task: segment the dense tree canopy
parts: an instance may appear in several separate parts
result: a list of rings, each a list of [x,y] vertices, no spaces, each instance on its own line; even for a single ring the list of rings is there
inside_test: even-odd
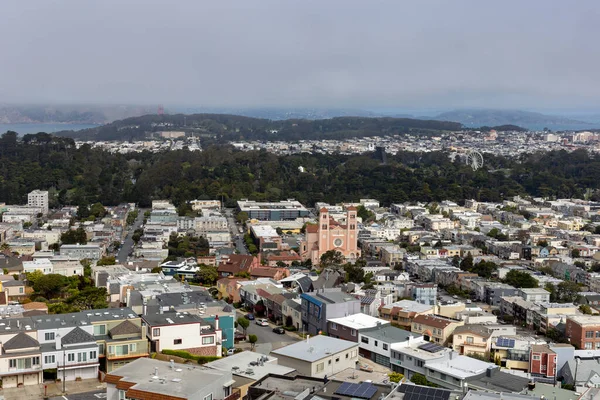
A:
[[[66,205],[80,206],[82,217],[88,218],[95,204],[113,205],[126,201],[148,206],[154,198],[169,198],[178,206],[192,199],[213,199],[222,197],[228,207],[241,198],[275,201],[293,197],[309,206],[318,201],[334,203],[368,197],[376,198],[384,204],[408,201],[439,201],[448,199],[460,202],[470,198],[482,201],[498,201],[505,197],[519,194],[552,197],[582,197],[588,188],[595,189],[594,198],[600,196],[600,156],[577,150],[572,152],[556,151],[523,155],[513,159],[487,154],[485,166],[476,172],[458,160],[452,161],[445,152],[418,153],[404,152],[388,156],[387,164],[382,164],[370,154],[349,156],[343,155],[306,154],[279,156],[263,151],[240,152],[228,146],[206,146],[202,152],[172,151],[161,153],[143,153],[114,154],[85,145],[77,149],[71,139],[54,137],[43,134],[27,135],[27,141],[18,139],[15,133],[10,132],[0,136],[0,201],[15,204],[25,203],[28,192],[34,189],[49,189],[51,206]],[[306,172],[297,172],[300,165]]]

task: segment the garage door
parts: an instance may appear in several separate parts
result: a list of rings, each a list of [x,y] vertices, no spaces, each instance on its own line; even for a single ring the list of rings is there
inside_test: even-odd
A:
[[[17,377],[15,376],[7,376],[2,378],[2,384],[3,388],[12,388],[17,387]]]
[[[24,385],[27,386],[31,385],[35,385],[39,383],[39,374],[35,373],[37,374],[30,374],[24,375]]]
[[[372,355],[372,360],[378,364],[382,365],[388,368],[390,367],[390,364],[389,357],[383,356],[379,354],[373,352],[371,355]]]

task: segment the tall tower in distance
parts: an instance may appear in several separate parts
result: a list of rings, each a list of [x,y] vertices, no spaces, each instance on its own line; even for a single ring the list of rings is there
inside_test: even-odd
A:
[[[157,110],[157,114],[160,115],[164,115],[164,109],[163,105],[159,105]]]

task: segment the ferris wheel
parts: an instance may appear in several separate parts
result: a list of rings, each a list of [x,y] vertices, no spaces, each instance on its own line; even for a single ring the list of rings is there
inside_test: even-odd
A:
[[[465,163],[468,165],[475,171],[483,166],[484,160],[483,162],[483,157],[481,153],[477,151],[473,150],[469,150],[466,154],[465,159]]]

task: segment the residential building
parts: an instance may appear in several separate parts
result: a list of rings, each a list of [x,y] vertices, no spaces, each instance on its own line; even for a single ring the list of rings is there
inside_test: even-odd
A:
[[[359,334],[359,354],[363,357],[367,358],[376,363],[391,369],[391,348],[393,344],[401,343],[422,341],[424,344],[424,339],[422,335],[404,330],[393,326],[389,324],[385,325],[380,324],[375,327],[361,330]]]
[[[522,288],[518,290],[520,291],[520,295],[524,300],[529,301],[536,303],[540,303],[544,302],[545,303],[550,302],[550,292],[544,289],[540,288]]]
[[[586,316],[569,316],[566,321],[565,335],[570,339],[570,343],[580,349],[590,350],[595,349],[600,349],[600,316],[596,315],[597,316],[584,315]]]
[[[150,343],[150,351],[159,353],[163,350],[184,350],[192,354],[204,356],[220,356],[222,353],[222,333],[219,327],[219,319],[216,315],[214,326],[196,315],[185,312],[169,312],[142,316],[142,320],[147,327],[146,335]]]
[[[48,191],[34,190],[28,194],[28,201],[27,205],[30,207],[36,207],[41,208],[44,215],[48,214],[49,206],[48,195]]]
[[[355,342],[359,342],[359,334],[361,331],[377,327],[379,325],[384,325],[389,324],[389,321],[377,318],[361,313],[355,314],[337,318],[332,318],[328,319],[328,324],[327,331],[329,336]]]
[[[38,338],[41,345],[42,355],[42,366],[43,370],[52,369],[56,369],[58,378],[70,381],[85,379],[93,379],[98,377],[99,363],[99,347],[93,334],[92,326],[88,325],[82,326],[63,326],[57,324],[51,327],[51,323],[43,323],[38,326]]]
[[[346,260],[351,262],[360,257],[361,252],[358,246],[358,225],[356,208],[348,207],[346,214],[346,224],[342,225],[331,217],[327,208],[322,208],[318,217],[319,223],[316,225],[307,225],[304,239],[300,245],[300,254],[303,260],[311,260],[313,265],[319,265],[322,255],[329,251],[333,250],[341,253]]]
[[[7,296],[9,301],[18,301],[22,299],[27,295],[26,291],[26,287],[24,282],[20,280],[10,280],[2,283],[1,287],[2,287],[5,292]]]
[[[382,306],[379,311],[379,317],[405,328],[410,329],[413,319],[420,315],[424,315],[433,314],[434,310],[432,306],[425,305],[411,300],[402,300],[397,302]]]
[[[554,382],[557,372],[557,355],[548,345],[544,344],[545,345],[532,345],[530,351],[529,363],[530,363],[529,371],[534,377],[549,378]]]
[[[331,376],[348,368],[355,368],[358,358],[358,344],[353,342],[343,340],[321,335],[317,335],[270,352],[272,356],[277,357],[279,364],[296,370],[299,375],[310,377],[317,377],[322,378],[326,376]]]
[[[302,315],[303,329],[309,334],[316,335],[322,332],[327,333],[327,323],[328,319],[335,318],[343,316],[356,314],[360,312],[360,300],[338,288],[339,289],[322,289],[318,291],[310,293],[304,293],[300,295],[302,307]]]
[[[88,244],[84,245],[78,244],[69,245],[63,244],[60,248],[60,252],[61,256],[65,256],[77,260],[88,259],[96,261],[101,258],[103,253],[103,249],[99,245],[93,244]]]
[[[464,321],[435,315],[419,315],[414,318],[411,325],[411,331],[423,335],[426,340],[443,345],[445,345],[456,327],[464,325]]]
[[[191,368],[149,358],[140,358],[105,375],[107,400],[135,399],[172,400],[176,399],[195,400],[232,400],[240,398],[239,393],[232,390],[232,386],[235,382],[232,378],[231,371]]]
[[[456,327],[452,337],[452,347],[458,354],[469,355],[489,356],[494,340],[499,336],[517,335],[515,326],[505,325],[479,324],[468,324]]]
[[[501,302],[501,298],[505,296],[519,296],[520,292],[519,289],[513,287],[507,284],[496,282],[487,282],[484,287],[484,296],[483,300],[488,304],[494,306],[500,306]]]
[[[217,268],[218,273],[220,277],[232,277],[241,273],[250,273],[253,268],[261,265],[257,257],[254,257],[251,255],[233,254],[222,258],[222,259]]]
[[[1,350],[0,357],[0,374],[3,388],[13,388],[23,386],[35,385],[43,383],[43,379],[40,344],[36,339],[36,332],[32,325],[21,325],[19,319],[12,324],[8,322],[8,326],[4,327],[0,333]]]

